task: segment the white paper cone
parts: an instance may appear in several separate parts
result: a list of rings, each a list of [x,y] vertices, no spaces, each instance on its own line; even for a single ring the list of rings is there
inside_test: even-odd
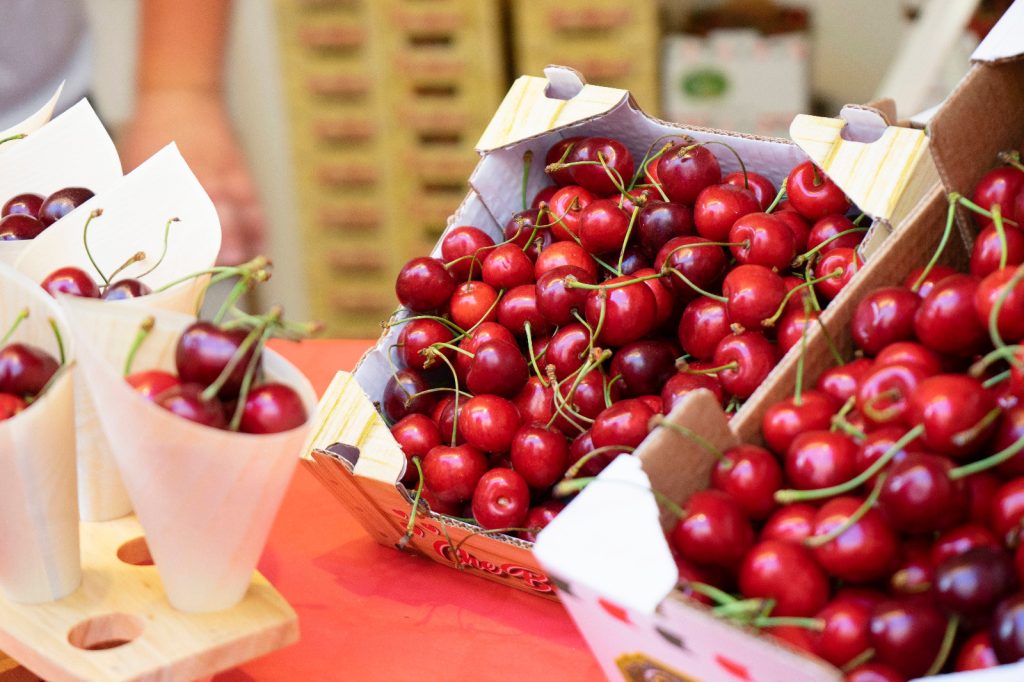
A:
[[[67,364],[44,394],[23,412],[0,423],[0,533],[4,547],[0,551],[0,592],[12,602],[37,603],[59,599],[75,590],[81,580],[75,472],[75,438],[71,363],[72,342],[70,328],[62,311],[36,284],[5,265],[0,264],[0,326],[7,327],[23,309],[29,308],[29,318],[23,321],[11,340],[36,345],[59,359],[59,348],[48,319],[54,319],[62,333]]]
[[[0,205],[17,194],[32,192],[45,196],[61,188],[72,186],[86,187],[99,194],[108,190],[123,176],[118,154],[112,140],[87,100],[83,99],[56,118],[23,139],[0,145],[0,150],[9,149],[3,153],[0,165]],[[34,240],[0,242],[0,262],[14,264]],[[47,232],[55,228],[55,223]]]
[[[63,81],[52,96],[37,111],[18,123],[0,132],[0,139],[20,134],[27,135],[37,130],[49,121],[51,117],[64,86]],[[23,141],[12,141],[0,146],[0,154],[17,146]]]
[[[157,325],[138,351],[133,370],[162,369],[174,371],[174,349],[180,332],[195,320],[191,317],[137,307],[105,306],[99,302],[61,297],[78,336],[83,377],[96,404],[104,406],[99,416],[172,605],[189,612],[215,611],[231,607],[243,597],[306,438],[310,423],[286,433],[255,435],[216,430],[183,420],[160,408],[136,393],[121,377],[123,361],[142,319],[152,313]],[[298,391],[311,415],[317,399],[305,376],[274,352],[267,350],[263,365],[270,379],[286,383]],[[97,324],[104,332],[88,338],[79,330]]]

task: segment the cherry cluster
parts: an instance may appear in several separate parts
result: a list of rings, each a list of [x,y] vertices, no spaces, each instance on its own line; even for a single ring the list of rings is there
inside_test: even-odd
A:
[[[691,496],[670,534],[686,592],[720,613],[760,627],[846,670],[848,682],[897,682],[924,675],[991,667],[1024,659],[1024,391],[1024,230],[1015,222],[1024,216],[1024,168],[1007,164],[984,175],[970,199],[951,194],[945,235],[948,239],[958,203],[973,211],[981,223],[967,274],[937,264],[941,251],[898,286],[877,288],[857,303],[849,331],[858,350],[855,358],[824,371],[809,391],[799,379],[793,396],[768,408],[762,422],[765,447],[744,444],[718,454],[709,489]]]
[[[800,340],[802,328],[816,319],[820,299],[832,299],[861,266],[855,249],[866,230],[845,216],[852,206],[840,189],[809,162],[793,168],[780,192],[763,175],[743,169],[725,177],[708,144],[676,139],[655,142],[638,165],[620,141],[600,137],[563,138],[546,152],[546,172],[553,184],[541,190],[526,209],[526,184],[532,157],[524,158],[524,209],[509,218],[500,244],[477,227],[465,225],[449,230],[441,240],[441,258],[422,257],[409,260],[396,279],[397,298],[412,314],[388,324],[401,326],[394,349],[399,364],[384,387],[380,408],[409,461],[405,483],[423,482],[422,493],[434,511],[472,519],[485,529],[518,529],[527,540],[562,507],[548,491],[568,473],[596,473],[619,453],[632,451],[648,435],[651,417],[670,411],[681,397],[696,388],[710,388],[733,410],[762,383],[783,352]]]
[[[68,187],[57,190],[46,197],[33,193],[25,193],[14,196],[5,203],[0,211],[0,241],[23,240],[33,239],[55,222],[69,213],[83,203],[94,196],[91,190],[79,187]]]
[[[24,343],[14,342],[0,347],[0,422],[9,419],[24,410],[44,392],[62,363],[47,352],[36,346]],[[5,344],[24,320],[29,316],[27,308],[17,316],[9,329],[0,340],[0,344]]]

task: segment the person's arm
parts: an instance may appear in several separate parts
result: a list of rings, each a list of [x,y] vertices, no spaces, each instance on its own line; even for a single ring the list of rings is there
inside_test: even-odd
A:
[[[126,171],[132,169],[169,142],[174,141],[217,207],[223,231],[223,242],[219,260],[223,263],[237,263],[250,258],[262,248],[264,233],[263,216],[246,162],[229,119],[224,100],[223,87],[224,58],[231,7],[230,0],[143,0],[137,82],[138,86],[135,111],[122,139],[121,149]]]

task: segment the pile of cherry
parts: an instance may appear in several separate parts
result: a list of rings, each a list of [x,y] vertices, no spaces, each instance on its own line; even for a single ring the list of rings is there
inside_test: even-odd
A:
[[[982,224],[971,257],[969,274],[930,264],[911,273],[903,285],[876,289],[858,303],[849,329],[858,351],[856,359],[824,371],[810,391],[798,386],[794,396],[769,408],[762,423],[766,448],[745,444],[720,453],[710,488],[689,498],[670,534],[687,593],[712,605],[716,612],[767,630],[847,671],[848,682],[895,682],[929,674],[991,667],[1024,659],[1024,345],[1024,228],[1024,168],[1006,164],[984,175],[970,199],[952,195],[946,229],[948,237],[956,203],[969,207]]]
[[[24,343],[15,342],[4,345],[0,350],[0,422],[9,419],[24,410],[44,392],[59,368],[61,363],[50,354],[36,346]],[[0,341],[3,345],[12,336],[17,328],[28,316],[28,310],[18,315]]]
[[[625,145],[607,137],[561,139],[546,153],[546,172],[552,183],[507,221],[500,244],[475,226],[460,226],[448,231],[441,241],[441,258],[416,257],[403,267],[396,280],[396,296],[411,314],[391,324],[402,325],[393,349],[396,367],[383,392],[380,408],[409,461],[405,482],[414,486],[422,466],[423,494],[434,511],[471,519],[487,530],[506,529],[528,539],[563,506],[549,492],[570,470],[594,474],[618,454],[631,451],[648,435],[651,416],[670,411],[682,395],[696,388],[710,388],[733,410],[762,383],[782,353],[801,339],[801,329],[846,284],[860,265],[855,249],[866,231],[844,215],[852,208],[842,191],[809,162],[793,168],[780,192],[762,175],[744,170],[724,177],[709,143],[657,140],[638,165]]]
[[[67,187],[55,191],[46,197],[33,193],[25,193],[14,196],[5,203],[0,211],[0,241],[23,240],[33,239],[55,222],[92,197],[94,193],[89,189],[77,187]]]

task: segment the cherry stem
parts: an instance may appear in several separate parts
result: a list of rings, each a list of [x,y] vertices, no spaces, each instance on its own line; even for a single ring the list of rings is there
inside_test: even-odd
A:
[[[794,617],[766,617],[755,619],[751,624],[758,628],[789,627],[795,627],[820,632],[824,630],[825,624],[822,619]]]
[[[854,490],[865,483],[887,466],[900,451],[924,432],[924,425],[917,425],[906,433],[864,471],[843,483],[824,488],[805,490],[790,489],[777,491],[774,496],[775,500],[781,504],[788,504],[794,502],[828,498]]]
[[[958,616],[954,615],[949,618],[942,642],[939,650],[934,661],[924,675],[925,677],[938,675],[944,667],[952,650],[959,624],[959,620]]]
[[[737,604],[740,600],[725,591],[706,583],[695,581],[688,581],[682,584],[694,592],[710,599],[720,605]]]
[[[786,292],[778,308],[772,316],[761,321],[761,326],[772,328],[785,311],[788,303],[793,296],[800,291],[807,288],[812,287],[818,283],[834,278],[841,277],[844,273],[843,267],[836,267],[832,272],[819,278],[813,278],[803,282]]]
[[[668,420],[662,415],[654,415],[649,422],[649,428],[651,429],[659,427],[666,428],[690,440],[695,443],[718,460],[722,460],[725,456],[724,452],[705,438],[689,428]]]
[[[399,549],[404,549],[412,539],[414,534],[416,518],[418,514],[424,486],[424,478],[419,456],[412,456],[411,461],[416,468],[418,473],[418,479],[411,510],[405,532],[397,544]]]
[[[631,180],[630,189],[634,188],[639,179],[646,176],[647,172],[647,168],[653,161],[658,159],[676,144],[672,142],[665,142],[658,151],[652,155],[654,148],[660,141],[679,137],[675,134],[667,134],[661,136],[653,141],[649,146],[642,161],[637,167]]]
[[[658,503],[666,507],[672,515],[678,518],[683,518],[687,515],[682,507],[655,489],[630,481],[603,479],[596,477],[585,477],[585,478],[562,480],[553,487],[552,492],[553,497],[566,497],[583,489],[595,483],[615,484],[637,488],[649,492],[654,495]]]
[[[1005,345],[991,351],[971,365],[968,373],[976,378],[981,376],[991,364],[1000,361],[1005,361],[1019,369],[1024,368],[1021,364],[1021,361],[1016,357],[1016,353],[1024,348],[1024,347],[1015,344],[1013,345]]]
[[[103,214],[103,209],[98,208],[92,211],[89,215],[83,227],[83,247],[90,262],[103,281],[104,286],[109,285],[109,280],[104,274],[97,264],[89,248],[87,236],[89,227],[92,221]]]
[[[1008,252],[1008,246],[1006,234],[1000,205],[995,203],[992,207],[992,216],[993,224],[999,239],[1001,248],[999,264],[1000,269],[1005,268],[1007,264]]]
[[[259,272],[266,272],[265,276],[260,276],[259,281],[265,281],[270,278],[266,269],[273,264],[265,256],[259,255],[247,262],[236,266],[217,266],[189,274],[155,289],[153,293],[160,293],[180,284],[207,274],[212,275],[211,279],[207,287],[229,278],[237,276],[244,276],[251,273],[255,278]]]
[[[880,495],[886,476],[883,472],[878,478],[870,494],[858,508],[848,518],[825,534],[808,537],[803,541],[803,545],[813,548],[819,547],[836,539],[859,522],[876,503]]]
[[[584,466],[590,461],[601,454],[605,454],[609,452],[630,453],[634,452],[634,448],[626,446],[613,445],[596,448],[588,452],[570,467],[564,475],[563,480],[575,479]]]
[[[1004,163],[1024,172],[1024,165],[1021,164],[1021,155],[1019,151],[1011,149],[1012,150],[1005,150],[997,154],[997,159]]]
[[[809,295],[814,311],[821,312],[821,306],[817,296],[817,290],[812,286],[809,290]],[[813,260],[809,260],[806,265],[803,279],[806,281],[813,279],[813,272],[814,262]]]
[[[411,321],[428,319],[439,322],[447,326],[460,338],[465,336],[466,332],[460,327],[453,322],[443,317],[432,315],[415,315],[396,320],[382,322],[380,326],[384,329],[389,329],[392,327],[399,326]]]
[[[134,254],[110,274],[109,278],[110,282],[113,282],[116,276],[135,263],[145,260],[147,257],[145,252],[139,251]],[[109,288],[109,283],[104,289]]]
[[[4,335],[0,340],[0,345],[6,344],[24,320],[28,318],[30,314],[30,310],[26,307],[19,311],[13,322]]]
[[[436,388],[425,389],[412,394],[408,394],[407,399],[403,402],[407,408],[417,397],[430,394],[442,392],[456,392],[456,389],[451,387],[434,387]],[[472,395],[464,391],[459,391],[460,394],[466,397],[472,397]]]
[[[824,184],[824,180],[817,165],[812,162],[813,182],[813,187],[819,187]]]
[[[505,293],[505,289],[500,289],[497,293],[495,300],[484,313],[465,333],[466,337],[470,335],[484,322],[485,322],[498,305],[502,299],[503,294]]]
[[[972,201],[955,192],[950,194],[951,201],[955,195],[955,201],[972,212],[990,219],[994,220],[994,214],[992,210],[985,209]],[[1008,224],[1018,226],[1019,224],[1016,220],[1012,220],[1002,217],[1004,224]]]
[[[810,303],[805,298],[804,303],[804,324],[801,330],[800,355],[797,362],[793,403],[799,408],[802,404],[802,397],[805,369],[805,359],[807,344],[807,334],[810,327],[808,318],[810,313]]]
[[[857,217],[851,221],[855,225],[860,226],[861,223],[867,215],[865,212],[861,212]]]
[[[813,248],[804,253],[797,256],[792,263],[792,267],[796,268],[801,266],[810,258],[818,253],[829,244],[842,237],[851,234],[868,232],[868,228],[860,227],[856,227],[842,231],[831,236],[824,240]]]
[[[763,613],[767,603],[773,601],[757,598],[752,599],[738,600],[717,606],[712,608],[712,613],[717,616],[725,618],[740,620],[742,622],[747,622],[750,617]]]
[[[458,419],[459,413],[458,411],[461,392],[459,386],[459,379],[458,374],[450,360],[440,351],[434,350],[433,353],[446,364],[452,373],[454,384],[453,415],[453,419],[451,439],[451,446],[455,447],[457,439]]]
[[[982,386],[987,389],[997,385],[1010,378],[1013,370],[1005,370],[991,377],[983,382]]]
[[[1014,443],[1000,451],[990,456],[963,466],[952,469],[948,474],[950,479],[957,480],[989,469],[997,466],[1009,460],[1022,450],[1024,450],[1024,436],[1020,436]]]
[[[625,236],[621,247],[617,265],[618,274],[622,275],[622,266],[627,248],[636,220],[638,214],[640,210],[640,205],[635,205],[632,211]]]
[[[688,286],[696,292],[711,299],[724,303],[728,302],[728,298],[724,296],[718,295],[707,291],[703,289],[690,280],[687,276],[680,271],[671,267],[663,266],[663,273],[671,273],[679,278]]]
[[[708,375],[717,374],[723,371],[735,371],[739,369],[739,365],[738,361],[731,361],[731,362],[712,368],[692,369],[688,367],[678,370],[687,374],[702,375]],[[680,364],[677,360],[677,370]]]
[[[531,365],[542,386],[546,388],[550,385],[542,374],[537,364],[537,360],[533,346],[532,331],[531,322],[528,320],[524,322],[524,330],[526,335],[527,347]]]
[[[264,330],[262,326],[258,326],[253,328],[238,347],[230,360],[215,380],[203,391],[202,396],[204,400],[209,401],[216,397],[227,381],[242,361],[246,353],[253,347],[257,340],[262,334]]]
[[[869,647],[853,658],[849,660],[846,664],[841,667],[841,671],[845,674],[847,674],[859,667],[871,661],[875,657],[875,648]]]
[[[956,204],[960,195],[954,192],[949,195],[949,205],[945,227],[939,243],[935,251],[911,289],[912,292],[917,293],[931,271],[938,262],[944,250],[952,232],[952,228],[954,223]]]
[[[896,400],[902,397],[902,393],[897,388],[893,388],[882,392],[872,397],[865,402],[862,407],[862,411],[870,419],[878,423],[882,423],[887,422],[895,418],[901,410],[900,406],[895,404],[885,409],[877,409],[876,405],[879,401],[886,400]]]
[[[533,154],[532,150],[527,150],[523,155],[522,188],[521,187],[522,201],[522,210],[526,210],[528,206],[528,197],[527,195],[530,170],[533,160]]]
[[[839,430],[859,441],[864,441],[867,437],[866,433],[854,425],[845,418],[845,413],[841,413],[833,416],[830,421],[832,430]],[[851,397],[851,400],[855,400],[855,397]]]
[[[130,347],[125,362],[123,370],[123,376],[127,377],[132,373],[132,369],[137,352],[154,327],[155,321],[154,316],[147,316],[141,323]]]
[[[1000,292],[994,303],[989,315],[988,324],[988,329],[992,343],[998,351],[1006,346],[999,330],[998,320],[1000,312],[1009,296],[1024,278],[1024,265],[1019,265],[1013,275]],[[1011,363],[1018,367],[1020,365],[1012,360]]]
[[[470,359],[475,358],[475,354],[457,345],[447,342],[439,342],[432,343],[429,348],[437,347],[449,349],[469,357]],[[419,351],[421,355],[426,354],[427,348],[424,348]]]
[[[644,275],[636,277],[630,280],[608,284],[591,284],[579,281],[575,276],[570,274],[565,277],[565,286],[569,288],[589,290],[605,290],[621,288],[648,280],[663,278],[666,274],[663,272]]]
[[[66,361],[66,357],[65,348],[62,335],[55,319],[51,317],[47,319],[53,333],[58,347],[59,359],[59,365],[63,366]]]
[[[952,443],[958,447],[964,447],[968,445],[981,434],[1001,416],[1002,412],[1002,407],[996,407],[988,412],[986,415],[973,426],[953,435],[951,439]]]
[[[172,223],[179,222],[179,218],[173,217],[166,222],[164,232],[162,250],[160,256],[154,265],[147,270],[138,275],[137,278],[141,278],[146,276],[153,272],[158,267],[162,264],[168,251],[170,227]]]
[[[548,382],[553,386],[552,404],[554,409],[554,413],[546,424],[546,428],[551,428],[558,417],[560,416],[581,433],[586,429],[574,420],[570,414],[582,418],[582,415],[577,414],[568,406],[558,390],[560,385],[555,374],[554,365],[546,365]]]
[[[263,349],[272,332],[272,328],[269,324],[264,330],[257,341],[255,348],[244,373],[235,409],[229,425],[229,430],[238,432],[244,412],[247,399],[249,395]]]
[[[15,140],[24,139],[27,135],[23,133],[19,133],[0,139],[0,145]]]
[[[770,205],[766,208],[764,212],[769,214],[773,211],[786,195],[786,186],[785,181],[783,181],[776,195]]]
[[[234,286],[211,321],[215,324],[220,324],[224,319],[228,312],[243,295],[252,288],[248,277],[242,277]]]

